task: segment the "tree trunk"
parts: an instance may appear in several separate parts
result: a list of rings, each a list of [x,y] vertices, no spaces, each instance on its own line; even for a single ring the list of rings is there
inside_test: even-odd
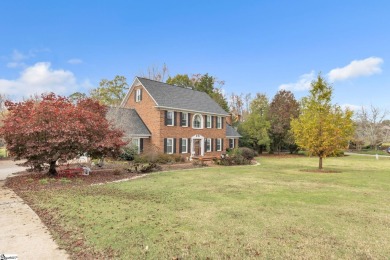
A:
[[[48,173],[49,175],[53,176],[57,175],[56,166],[56,161],[50,161],[50,165]]]
[[[320,155],[319,160],[319,169],[322,170],[323,169],[322,162],[323,159]]]

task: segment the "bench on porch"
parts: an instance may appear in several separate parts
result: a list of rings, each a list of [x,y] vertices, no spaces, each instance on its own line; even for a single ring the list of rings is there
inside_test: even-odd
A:
[[[218,158],[217,156],[195,156],[197,157],[192,157],[193,160],[196,160],[201,162],[212,161]]]

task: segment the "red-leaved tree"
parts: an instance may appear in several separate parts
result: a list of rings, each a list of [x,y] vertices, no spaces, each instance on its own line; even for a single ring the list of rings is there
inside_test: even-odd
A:
[[[6,106],[9,111],[3,121],[3,126],[0,127],[0,135],[5,139],[9,153],[17,159],[27,159],[26,165],[36,168],[40,168],[45,164],[50,164],[49,174],[55,175],[56,171],[55,167],[57,160],[62,159],[67,160],[72,159],[81,154],[87,153],[93,157],[107,156],[114,156],[119,154],[122,146],[126,144],[122,139],[123,132],[115,129],[105,117],[107,109],[98,102],[91,99],[80,99],[75,105],[67,98],[50,93],[42,95],[40,100],[35,100],[31,99],[21,102],[16,102],[6,101]]]

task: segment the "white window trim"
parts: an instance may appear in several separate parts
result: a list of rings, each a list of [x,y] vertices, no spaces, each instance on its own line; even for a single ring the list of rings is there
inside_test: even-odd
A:
[[[132,141],[132,146],[138,147],[137,148],[137,154],[140,154],[140,138],[132,138],[131,142]],[[135,145],[133,142],[135,140],[137,140],[138,145]]]
[[[166,147],[167,151],[167,154],[173,154],[174,148],[174,142],[173,138],[167,138],[167,143]],[[168,142],[171,141],[171,151],[168,150]]]
[[[170,124],[167,123],[167,126],[174,126],[175,119],[175,115],[174,111],[167,111],[167,120],[168,118],[168,114],[171,113],[172,113],[172,123]]]
[[[216,151],[222,151],[222,140],[223,139],[219,138],[215,140],[217,140],[216,148]],[[219,145],[219,150],[218,147],[218,143]]]
[[[222,129],[222,117],[218,116],[217,119],[217,121],[216,126],[217,124],[217,129]]]
[[[186,121],[186,125],[182,125],[182,127],[188,127],[188,113],[186,112],[182,112],[181,116],[182,114],[182,116],[185,115]],[[180,122],[182,122],[182,118],[180,118]]]
[[[206,147],[205,148],[206,152],[211,152],[211,148],[212,144],[211,145],[211,140],[212,139],[208,138],[206,140]]]
[[[193,118],[192,119],[192,128],[195,129],[203,129],[203,123],[204,125],[203,119],[204,119],[202,115],[200,114],[194,114]],[[195,124],[194,124],[196,116],[199,116],[200,120],[200,127],[194,127]]]
[[[141,100],[141,89],[136,89],[136,102],[140,102]]]
[[[180,153],[188,153],[188,139],[186,138],[182,138],[182,143],[181,148],[182,152]],[[185,150],[183,150],[183,141],[185,141]]]
[[[235,139],[234,138],[230,138],[229,141],[229,147],[230,149],[234,149],[235,147]],[[230,145],[230,141],[233,140],[232,144],[233,144],[231,148]]]
[[[212,124],[212,120],[211,122],[212,118],[211,115],[207,115],[206,118],[206,128],[211,128]],[[209,126],[208,124],[209,122]]]

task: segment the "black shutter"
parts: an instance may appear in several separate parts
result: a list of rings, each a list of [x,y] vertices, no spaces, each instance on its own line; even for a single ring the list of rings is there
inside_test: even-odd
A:
[[[140,140],[140,153],[144,152],[143,151],[143,138],[138,139]]]
[[[176,153],[176,138],[173,138],[173,153]]]
[[[224,139],[221,139],[221,151],[225,152],[223,151],[225,151],[224,148]]]
[[[224,126],[224,119],[226,118],[222,117],[221,118],[221,127],[223,130]]]
[[[191,115],[192,114],[188,113],[188,127],[191,127]]]
[[[164,138],[164,153],[167,153],[167,138]]]
[[[180,116],[179,120],[180,124],[178,125],[183,126],[182,121],[182,114],[184,113],[180,112],[179,114]]]
[[[182,153],[182,138],[179,138],[179,153]]]
[[[204,118],[204,128],[207,128],[207,115],[205,115]]]
[[[140,102],[142,99],[142,89],[140,89]]]
[[[167,117],[168,111],[164,111],[165,113],[165,126],[167,126],[168,122],[168,115]]]
[[[191,138],[188,138],[187,145],[187,152],[191,154]]]
[[[207,138],[205,138],[204,141],[204,152],[207,152]]]
[[[217,146],[218,138],[216,138],[215,141],[215,151],[217,151]]]
[[[214,121],[213,123],[214,117],[215,116],[211,116],[211,128],[215,127],[214,126]]]
[[[174,115],[173,122],[174,120],[173,125],[176,126],[177,126],[177,115],[178,113],[177,112],[173,112]]]
[[[211,139],[210,143],[211,149],[211,151],[215,150],[213,148],[213,143],[214,139]]]

